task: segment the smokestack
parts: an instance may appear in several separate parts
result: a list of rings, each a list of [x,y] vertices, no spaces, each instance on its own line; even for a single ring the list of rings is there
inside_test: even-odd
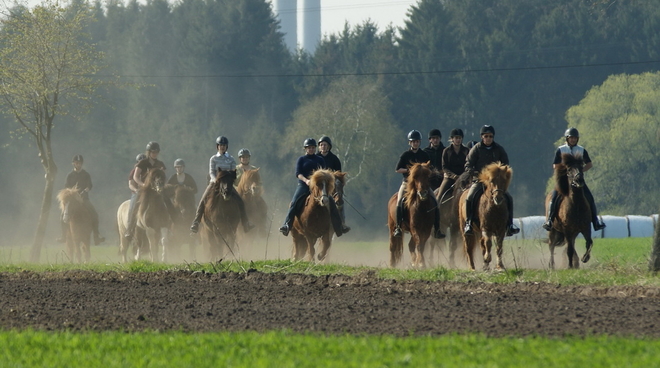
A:
[[[301,33],[299,38],[301,47],[311,54],[313,54],[321,39],[321,0],[301,0],[302,4],[302,14],[300,27]]]
[[[294,52],[297,48],[297,0],[273,0],[273,11],[276,17],[280,22],[280,30],[284,35],[284,40],[286,45],[290,51]]]

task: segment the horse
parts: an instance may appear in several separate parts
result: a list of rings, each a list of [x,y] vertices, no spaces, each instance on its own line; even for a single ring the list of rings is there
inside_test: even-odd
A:
[[[191,258],[195,259],[195,244],[198,237],[190,237],[190,232],[189,228],[195,216],[197,205],[195,198],[195,194],[193,189],[187,186],[179,185],[166,185],[165,190],[171,199],[173,210],[171,230],[171,235],[169,245],[170,253],[173,258],[177,258],[180,254],[180,249],[183,244],[189,244]]]
[[[128,225],[128,214],[130,206],[130,200],[125,200],[119,207],[117,211],[117,228],[120,240],[119,249],[119,255],[123,264],[127,262],[127,252],[131,242],[123,235],[126,233]],[[133,259],[137,261],[139,257],[144,255],[147,251],[144,247],[147,243],[146,234],[143,229],[136,227],[134,230],[134,236],[132,237],[133,251]]]
[[[489,269],[491,258],[491,249],[494,241],[496,246],[496,270],[505,270],[502,259],[503,247],[503,240],[506,234],[509,215],[507,204],[507,198],[506,193],[512,179],[513,171],[510,166],[495,162],[484,167],[479,175],[479,181],[484,185],[484,190],[478,201],[478,208],[473,215],[473,234],[463,234],[465,253],[471,270],[475,270],[473,255],[475,245],[479,239],[484,261],[484,270]],[[459,228],[463,230],[466,220],[466,199],[469,191],[465,191],[460,195],[459,210]]]
[[[579,262],[577,253],[575,249],[575,240],[578,234],[582,234],[586,241],[586,252],[582,258],[583,263],[589,262],[593,242],[591,235],[591,209],[584,193],[585,182],[582,169],[585,162],[580,158],[576,158],[570,154],[562,154],[562,163],[555,165],[555,189],[558,193],[557,215],[553,223],[553,227],[549,233],[550,268],[554,269],[554,248],[567,243],[568,268],[579,268]],[[546,195],[546,214],[552,193]]]
[[[300,260],[307,256],[307,261],[313,261],[315,253],[315,243],[320,237],[321,243],[321,250],[318,255],[318,260],[323,261],[326,257],[330,247],[334,230],[331,220],[331,208],[330,195],[335,191],[335,175],[331,170],[323,169],[319,169],[314,172],[310,178],[309,188],[311,193],[306,199],[302,210],[299,216],[294,219],[291,233],[293,241],[292,258],[295,260]]]
[[[149,171],[144,182],[144,186],[140,187],[138,193],[136,214],[137,218],[137,227],[141,228],[145,230],[149,246],[151,261],[158,259],[158,254],[160,250],[161,261],[165,261],[167,256],[166,252],[168,245],[168,231],[171,226],[172,222],[169,211],[165,202],[167,199],[164,193],[166,178],[165,172],[161,169],[154,168]],[[140,258],[140,248],[137,253],[136,258]]]
[[[255,234],[262,237],[266,237],[268,233],[267,215],[268,207],[263,197],[263,186],[258,167],[252,170],[246,171],[242,174],[237,186],[237,191],[243,200],[248,218],[255,225],[255,229],[249,233],[239,233],[247,240],[253,240],[254,236],[249,236]]]
[[[425,245],[431,234],[434,223],[434,216],[435,204],[429,198],[432,194],[430,185],[431,165],[427,163],[416,163],[411,166],[406,182],[406,189],[404,201],[404,219],[401,225],[402,231],[410,233],[411,237],[408,244],[411,257],[412,267],[417,268],[425,268],[424,250]],[[388,205],[388,218],[390,253],[390,267],[395,268],[402,258],[403,250],[403,236],[399,237],[392,236],[397,224],[396,220],[397,192],[390,199]]]
[[[90,258],[90,248],[92,229],[92,215],[90,210],[85,204],[83,199],[79,192],[77,187],[62,189],[58,194],[57,197],[62,214],[63,221],[67,224],[66,241],[66,253],[71,261],[85,262],[89,262]]]
[[[435,251],[441,252],[440,250],[448,245],[449,254],[448,262],[450,267],[456,268],[455,255],[459,247],[460,233],[458,217],[458,199],[460,196],[463,188],[459,186],[458,180],[452,188],[448,189],[445,193],[440,193],[440,188],[437,188],[434,192],[439,208],[440,214],[440,226],[443,231],[449,229],[449,241],[447,245],[446,239],[440,239],[430,238],[429,243],[430,257],[430,262],[435,262]]]
[[[235,245],[237,228],[240,221],[239,199],[234,195],[233,184],[236,178],[236,171],[224,171],[219,168],[216,180],[208,192],[207,196],[204,200],[204,210],[200,235],[208,257],[212,261],[216,261],[222,259],[224,255],[223,249],[227,249],[233,253],[232,249]]]

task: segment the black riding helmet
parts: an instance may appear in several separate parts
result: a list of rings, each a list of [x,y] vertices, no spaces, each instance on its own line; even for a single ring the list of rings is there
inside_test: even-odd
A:
[[[417,140],[421,140],[422,137],[420,132],[416,130],[411,130],[408,134],[408,140],[410,141]]]
[[[452,129],[450,133],[450,137],[458,136],[463,137],[464,137],[464,133],[463,133],[462,129],[458,128],[454,128],[456,129]]]
[[[480,130],[480,135],[483,135],[489,133],[493,134],[493,137],[495,134],[495,128],[489,125],[484,125]]]
[[[185,163],[183,159],[179,158],[174,161],[174,165],[173,165],[174,167],[179,166],[185,167]]]
[[[308,138],[304,140],[303,147],[306,148],[310,146],[312,146],[316,147],[317,145],[316,141],[312,138]]]
[[[227,145],[228,147],[228,138],[224,136],[218,136],[216,140],[216,145]]]
[[[428,135],[429,140],[430,139],[435,136],[442,138],[442,135],[439,129],[434,129],[430,130],[430,131]]]
[[[578,138],[580,137],[579,133],[577,129],[573,127],[567,129],[564,134],[565,138],[572,137],[570,136]]]
[[[146,149],[148,151],[153,151],[158,152],[160,151],[160,147],[158,143],[153,141],[152,141],[147,144]]]
[[[319,140],[318,142],[319,144],[323,142],[327,143],[330,147],[331,150],[332,146],[332,142],[331,139],[327,136],[322,136]]]
[[[77,154],[73,156],[72,162],[83,162],[83,156],[79,154]]]

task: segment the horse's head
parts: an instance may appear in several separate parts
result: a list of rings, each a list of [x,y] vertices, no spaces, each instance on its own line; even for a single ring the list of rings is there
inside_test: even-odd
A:
[[[335,179],[335,184],[334,188],[333,197],[338,208],[342,207],[344,203],[344,189],[346,178],[346,172],[335,171],[333,172]]]
[[[63,215],[64,222],[68,222],[69,216],[69,205],[72,203],[83,204],[83,199],[77,187],[63,189],[58,193],[57,198],[61,210]]]
[[[505,202],[505,195],[511,182],[513,171],[510,166],[502,164],[501,162],[496,162],[490,164],[483,168],[479,176],[479,180],[484,184],[485,188],[484,190],[491,196],[495,205],[499,205]]]
[[[149,188],[159,193],[161,193],[165,187],[166,180],[166,175],[163,169],[157,168],[153,168],[149,170],[149,171],[144,182],[144,187]]]
[[[215,188],[217,192],[221,195],[226,202],[231,198],[233,184],[236,178],[236,172],[232,170],[224,171],[222,169],[218,169],[218,173],[216,177]]]
[[[263,189],[262,182],[258,168],[252,170],[246,171],[241,175],[238,186],[238,190],[241,195],[249,195],[257,197],[263,195]]]
[[[582,158],[577,158],[570,154],[562,154],[562,163],[555,165],[555,174],[557,190],[564,195],[567,195],[570,189],[569,186],[575,188],[581,188],[585,186],[583,170],[584,162]]]
[[[320,170],[316,170],[311,176],[309,185],[311,197],[321,206],[328,206],[330,202],[328,193],[333,193],[335,189],[335,177],[331,170],[322,169]]]
[[[431,192],[430,190],[431,164],[428,162],[424,163],[415,163],[409,167],[409,174],[407,178],[406,195],[406,201],[409,203],[413,203],[415,195],[419,200],[424,201],[428,199]]]
[[[194,213],[196,207],[195,202],[195,197],[193,189],[189,187],[185,186],[177,185],[175,189],[172,198],[172,202],[175,209],[184,217],[190,214]]]

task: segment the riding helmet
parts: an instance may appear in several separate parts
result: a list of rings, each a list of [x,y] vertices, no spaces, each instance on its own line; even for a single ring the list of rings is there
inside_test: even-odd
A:
[[[153,151],[158,152],[160,151],[160,147],[158,143],[153,141],[152,141],[147,144],[146,149],[148,151]]]
[[[228,147],[228,138],[224,136],[218,136],[216,140],[216,145],[227,145]]]
[[[316,141],[312,138],[306,138],[303,144],[304,149],[305,148],[311,146],[312,146],[316,147],[317,145]]]
[[[490,133],[494,135],[495,135],[495,131],[494,127],[493,127],[489,125],[484,125],[480,130],[480,135],[484,135],[485,134]]]
[[[245,156],[246,156],[250,157],[251,155],[250,151],[246,148],[243,148],[238,151],[238,156],[239,158]]]
[[[319,144],[323,142],[327,143],[330,147],[331,149],[332,147],[332,143],[331,139],[327,136],[325,136],[325,135],[321,137],[318,142]]]
[[[417,140],[421,140],[421,134],[419,131],[415,130],[411,130],[408,134],[408,140],[410,141]]]
[[[461,136],[459,137],[464,137],[464,135],[462,129],[458,128],[454,128],[456,129],[452,129],[450,133],[450,137]]]
[[[175,167],[180,166],[185,167],[185,163],[183,159],[179,158],[174,161],[174,165],[173,166]]]
[[[138,162],[147,158],[147,156],[143,153],[141,153],[136,156],[136,162]]]
[[[565,138],[572,137],[580,138],[579,133],[577,129],[573,127],[571,127],[565,131]]]
[[[78,154],[74,155],[74,156],[72,160],[72,162],[83,162],[83,156],[79,154]]]
[[[431,129],[428,135],[428,139],[432,139],[431,138],[436,136],[440,138],[442,138],[442,135],[439,129]]]

